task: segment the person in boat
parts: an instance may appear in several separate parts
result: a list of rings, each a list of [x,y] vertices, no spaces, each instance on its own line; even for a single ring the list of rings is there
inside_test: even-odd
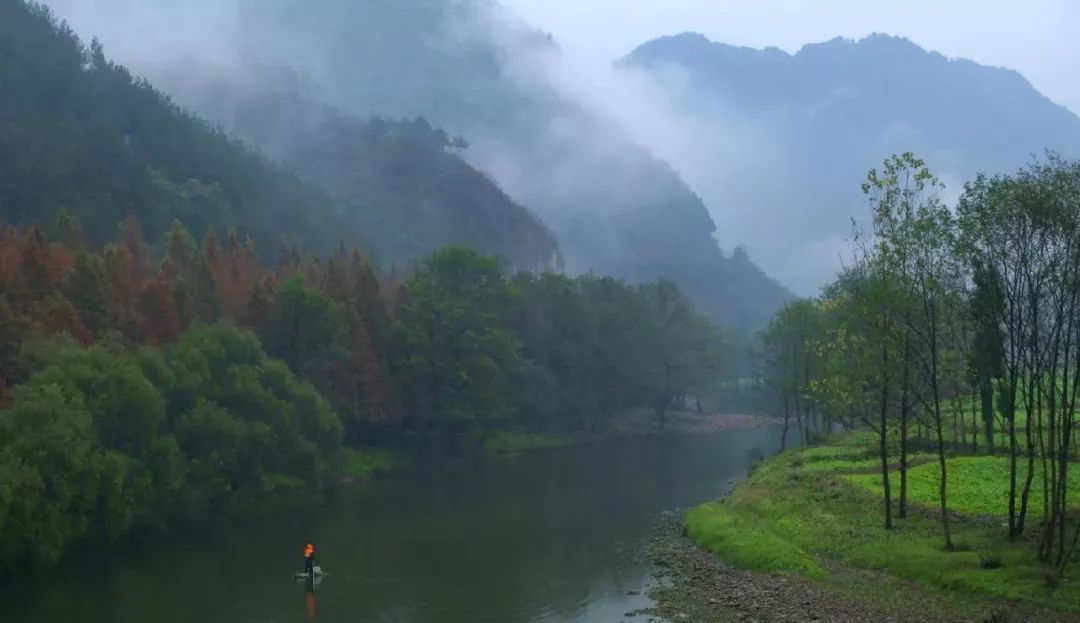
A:
[[[311,543],[307,543],[304,549],[304,566],[305,572],[310,576],[314,576],[315,547]]]

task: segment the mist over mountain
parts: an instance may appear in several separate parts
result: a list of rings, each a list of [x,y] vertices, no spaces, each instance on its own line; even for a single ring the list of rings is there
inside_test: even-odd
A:
[[[618,64],[623,70],[647,73],[668,97],[668,102],[689,127],[706,129],[696,149],[683,151],[676,163],[710,205],[721,228],[748,244],[765,269],[801,293],[810,294],[840,267],[839,253],[850,230],[850,218],[865,213],[858,186],[868,170],[893,153],[912,151],[924,159],[947,185],[946,200],[953,199],[976,172],[1008,172],[1051,149],[1070,157],[1080,154],[1080,118],[1039,93],[1018,73],[926,51],[907,39],[877,34],[858,41],[838,39],[806,46],[793,55],[774,48],[759,50],[712,42],[702,35],[691,33],[654,40],[635,50]]]
[[[214,91],[229,100],[243,138],[255,138],[286,166],[280,166],[174,104],[151,84],[110,61],[99,45],[84,46],[70,30],[54,31],[48,14],[18,2],[4,3],[0,35],[6,44],[0,54],[0,71],[5,77],[5,94],[0,104],[0,192],[0,221],[12,225],[53,224],[60,215],[76,216],[90,242],[98,245],[112,238],[121,219],[137,216],[146,234],[156,241],[177,218],[199,237],[209,228],[241,230],[270,253],[284,237],[317,254],[344,244],[361,244],[384,269],[407,266],[448,245],[463,245],[501,257],[517,269],[553,269],[561,265],[555,236],[528,211],[505,194],[492,180],[467,164],[459,153],[468,146],[425,121],[349,120],[333,109],[280,91],[259,93],[257,99],[228,99],[232,90]],[[281,126],[291,130],[262,137],[257,133]]]
[[[674,279],[691,294],[701,309],[727,325],[757,328],[791,295],[753,265],[745,251],[724,253],[718,244],[710,212],[677,172],[640,141],[637,133],[585,99],[574,98],[549,78],[560,53],[553,40],[508,16],[498,4],[484,0],[320,1],[270,0],[194,1],[181,4],[127,0],[54,0],[51,4],[83,34],[100,36],[111,53],[151,78],[179,102],[284,161],[318,167],[317,160],[292,152],[304,125],[285,122],[294,112],[256,115],[268,92],[333,108],[357,123],[374,115],[392,119],[421,117],[470,144],[461,156],[490,175],[517,202],[534,211],[557,235],[567,271],[605,274],[641,281],[663,276]],[[730,250],[739,241],[720,231],[719,240]]]
[[[560,269],[563,263],[557,242],[551,231],[528,209],[511,199],[490,177],[469,165],[463,157],[470,145],[459,136],[451,136],[422,117],[409,120],[391,120],[378,117],[362,120],[306,97],[300,88],[281,89],[295,83],[283,78],[275,90],[262,90],[223,80],[213,84],[200,80],[197,89],[206,95],[199,103],[199,111],[228,126],[233,133],[256,145],[312,185],[324,190],[356,225],[359,238],[384,268],[411,264],[448,245],[461,245],[499,256],[513,268],[527,270]]]

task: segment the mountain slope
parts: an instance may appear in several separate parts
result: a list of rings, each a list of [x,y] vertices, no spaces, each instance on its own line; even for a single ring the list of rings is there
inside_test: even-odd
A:
[[[174,106],[143,81],[134,80],[126,70],[107,61],[99,48],[84,49],[70,30],[55,25],[48,14],[16,1],[0,1],[0,218],[15,225],[33,221],[51,223],[63,209],[80,219],[90,241],[100,243],[113,238],[118,223],[131,212],[139,217],[147,231],[162,233],[174,217],[180,217],[199,235],[208,225],[243,226],[261,243],[272,249],[282,231],[277,223],[291,221],[291,231],[311,242],[328,242],[326,233],[340,229],[338,216],[325,208],[326,197],[266,163],[263,159]]]
[[[48,11],[16,0],[0,1],[0,220],[15,224],[34,222],[51,224],[63,210],[78,218],[91,243],[110,241],[120,220],[131,214],[138,216],[148,234],[157,238],[176,217],[199,235],[209,226],[234,227],[250,234],[262,249],[273,249],[281,237],[290,237],[318,252],[342,243],[364,242],[388,261],[412,262],[447,244],[467,244],[483,252],[500,253],[512,264],[521,268],[550,267],[558,257],[555,239],[527,210],[510,200],[495,184],[465,163],[438,132],[423,122],[383,122],[330,127],[332,116],[324,113],[305,135],[306,168],[295,167],[297,176],[178,107],[143,80],[107,60],[100,45],[85,48],[66,25],[57,25]],[[316,169],[351,181],[315,186],[312,164],[321,161],[323,152],[341,147],[350,155],[332,160],[341,170]],[[404,243],[398,230],[417,220],[418,209],[428,221],[441,224],[437,231],[411,228]],[[266,123],[282,124],[296,120],[276,115]],[[264,116],[273,112],[262,106]]]
[[[362,121],[326,104],[312,100],[292,80],[283,80],[271,90],[224,80],[213,84],[203,80],[180,89],[185,93],[201,93],[197,106],[201,113],[262,149],[306,181],[328,193],[356,224],[362,241],[382,266],[408,264],[448,245],[462,245],[500,256],[513,268],[529,270],[561,269],[562,259],[555,236],[529,210],[513,201],[495,182],[463,160],[470,146],[461,138],[432,127],[422,116],[408,122],[374,118]]]
[[[514,199],[534,210],[557,234],[568,271],[594,272],[643,281],[666,275],[683,285],[704,311],[723,323],[758,327],[769,318],[748,310],[776,309],[791,295],[754,268],[721,252],[713,236],[716,228],[703,202],[671,167],[629,138],[615,123],[562,94],[544,74],[556,49],[548,37],[502,19],[496,4],[487,0],[316,1],[278,0],[217,2],[195,0],[182,6],[153,2],[153,13],[174,25],[193,15],[216,17],[189,37],[176,35],[163,54],[139,45],[130,32],[106,37],[182,102],[243,135],[261,135],[264,148],[271,133],[242,129],[243,110],[253,98],[243,92],[233,99],[222,99],[207,85],[229,80],[248,93],[295,87],[304,96],[355,117],[424,117],[450,132],[464,136],[471,145],[463,157],[492,175]],[[54,1],[92,33],[96,17],[71,0]],[[133,0],[101,0],[97,6],[132,7],[132,11],[116,10],[118,18],[137,13]],[[223,33],[207,53],[203,31]],[[171,37],[164,26],[159,33],[138,29],[142,36]]]
[[[1012,170],[1049,148],[1070,155],[1080,154],[1080,118],[1040,94],[1016,72],[953,59],[925,50],[905,39],[875,34],[859,41],[839,39],[806,46],[792,56],[774,48],[758,50],[715,43],[698,34],[686,34],[655,40],[639,47],[621,62],[622,67],[647,71],[667,92],[683,114],[717,128],[738,128],[744,136],[720,135],[716,141],[740,142],[747,163],[740,174],[723,178],[723,188],[700,188],[708,200],[726,210],[755,215],[760,227],[734,227],[768,269],[775,268],[787,283],[809,282],[811,291],[837,268],[836,244],[848,231],[850,217],[862,213],[858,187],[866,172],[891,153],[911,150],[922,156],[956,193],[963,181],[980,171],[995,172]],[[803,267],[792,262],[792,250],[804,257]],[[692,157],[705,161],[711,154],[705,148]]]

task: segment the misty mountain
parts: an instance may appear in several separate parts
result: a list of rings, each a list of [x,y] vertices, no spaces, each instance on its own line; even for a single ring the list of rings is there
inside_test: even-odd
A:
[[[406,123],[374,119],[359,124],[329,110],[266,94],[256,105],[241,111],[252,127],[288,126],[296,129],[282,167],[172,103],[148,83],[107,60],[101,46],[84,47],[69,28],[56,25],[46,13],[17,1],[0,4],[0,74],[3,94],[0,103],[0,220],[17,225],[34,222],[50,225],[63,210],[78,218],[91,243],[111,241],[122,218],[137,215],[148,235],[156,239],[177,217],[199,236],[209,226],[238,229],[252,236],[261,248],[272,250],[283,236],[319,252],[343,243],[362,243],[383,266],[410,264],[445,246],[456,244],[499,255],[516,268],[531,269],[557,267],[560,258],[554,237],[532,214],[509,198],[495,183],[466,163],[458,153],[464,146],[420,118]]]
[[[448,245],[462,245],[501,257],[513,268],[528,270],[561,269],[562,259],[555,236],[530,211],[510,198],[490,177],[469,165],[463,158],[470,145],[461,137],[452,137],[420,116],[410,121],[377,118],[360,119],[307,97],[290,69],[263,70],[289,73],[265,80],[241,84],[225,80],[212,84],[203,76],[179,91],[200,94],[198,110],[246,141],[256,145],[306,181],[325,191],[356,225],[359,238],[382,266],[408,265]],[[274,90],[261,89],[273,84]]]
[[[70,0],[52,2],[84,31],[95,34],[186,105],[287,161],[296,159],[277,147],[295,144],[296,127],[270,120],[261,126],[246,111],[265,92],[289,91],[358,119],[422,117],[471,144],[462,156],[471,164],[489,173],[512,198],[535,212],[557,235],[567,270],[577,273],[592,272],[641,281],[668,276],[683,286],[702,309],[724,324],[758,328],[791,295],[754,266],[745,254],[724,254],[714,237],[717,229],[706,207],[675,170],[637,142],[615,120],[560,91],[548,73],[560,51],[550,38],[506,17],[497,4],[485,0],[313,1],[284,0],[174,3],[99,0],[92,11]],[[234,84],[233,97],[223,97],[215,85]],[[152,4],[155,20],[141,20]],[[720,236],[731,247],[735,240]]]
[[[806,46],[793,55],[774,48],[760,50],[715,43],[698,34],[685,34],[646,42],[619,63],[622,69],[644,71],[661,86],[679,113],[717,131],[714,144],[729,144],[727,174],[712,177],[714,183],[695,183],[708,201],[734,217],[718,217],[721,222],[740,221],[733,227],[767,268],[787,283],[808,294],[830,277],[840,264],[836,254],[850,228],[850,217],[865,215],[858,187],[868,170],[893,152],[912,151],[924,159],[949,187],[947,200],[959,194],[963,182],[978,172],[1007,172],[1025,164],[1048,148],[1072,156],[1080,155],[1080,118],[1040,94],[1018,73],[926,51],[908,40],[879,34],[857,41],[838,39]],[[708,162],[718,155],[702,149],[696,159]]]
[[[69,29],[55,25],[47,14],[18,1],[0,3],[0,221],[10,226],[37,222],[50,226],[63,211],[79,219],[88,241],[99,245],[115,237],[120,221],[130,215],[138,216],[147,231],[159,236],[178,217],[198,236],[209,227],[240,227],[272,250],[285,230],[281,223],[289,222],[289,231],[311,243],[329,245],[344,223],[337,213],[326,209],[328,198],[169,102],[148,84],[134,78],[124,68],[108,62],[99,47],[85,48]]]

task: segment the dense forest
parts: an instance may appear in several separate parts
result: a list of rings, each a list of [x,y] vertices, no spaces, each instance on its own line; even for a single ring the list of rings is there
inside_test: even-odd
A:
[[[107,60],[99,43],[85,48],[65,25],[56,25],[47,9],[9,0],[0,4],[0,75],[5,76],[0,142],[0,218],[9,223],[52,222],[64,210],[81,220],[88,240],[99,245],[113,238],[116,224],[132,213],[151,231],[163,232],[176,217],[194,231],[202,232],[209,226],[243,226],[262,247],[276,245],[286,221],[294,235],[313,245],[332,246],[343,224],[324,196],[267,163],[265,159],[173,105],[147,83]]]
[[[1011,175],[980,176],[966,185],[955,212],[942,204],[940,182],[915,155],[894,156],[879,170],[871,171],[863,187],[872,213],[868,228],[856,232],[853,262],[819,298],[792,303],[778,315],[763,336],[762,377],[771,408],[807,442],[842,425],[873,431],[884,526],[890,529],[916,512],[910,499],[914,469],[925,462],[934,465],[934,514],[940,521],[940,541],[947,552],[971,546],[971,522],[950,506],[950,493],[959,486],[966,515],[974,504],[980,514],[1001,517],[1002,537],[1009,542],[1031,542],[1039,561],[1052,570],[1047,586],[1054,586],[1077,558],[1080,530],[1076,517],[1077,404],[1080,371],[1080,163],[1052,155]],[[1001,560],[990,556],[983,563],[1000,566]]]
[[[380,279],[360,250],[341,250],[323,261],[282,245],[272,268],[262,268],[254,242],[231,233],[221,242],[210,229],[199,245],[177,221],[155,255],[148,250],[135,219],[125,220],[119,241],[97,252],[87,247],[73,218],[63,218],[51,240],[38,227],[0,231],[0,528],[3,568],[9,572],[50,564],[81,538],[121,536],[135,526],[156,525],[172,516],[280,487],[331,487],[341,471],[341,445],[380,444],[410,438],[456,450],[499,430],[602,431],[616,414],[636,405],[655,409],[659,426],[675,399],[711,380],[722,360],[724,342],[710,322],[695,314],[685,297],[669,282],[634,287],[609,278],[570,278],[554,274],[507,274],[496,259],[452,246],[425,260],[412,277]]]

